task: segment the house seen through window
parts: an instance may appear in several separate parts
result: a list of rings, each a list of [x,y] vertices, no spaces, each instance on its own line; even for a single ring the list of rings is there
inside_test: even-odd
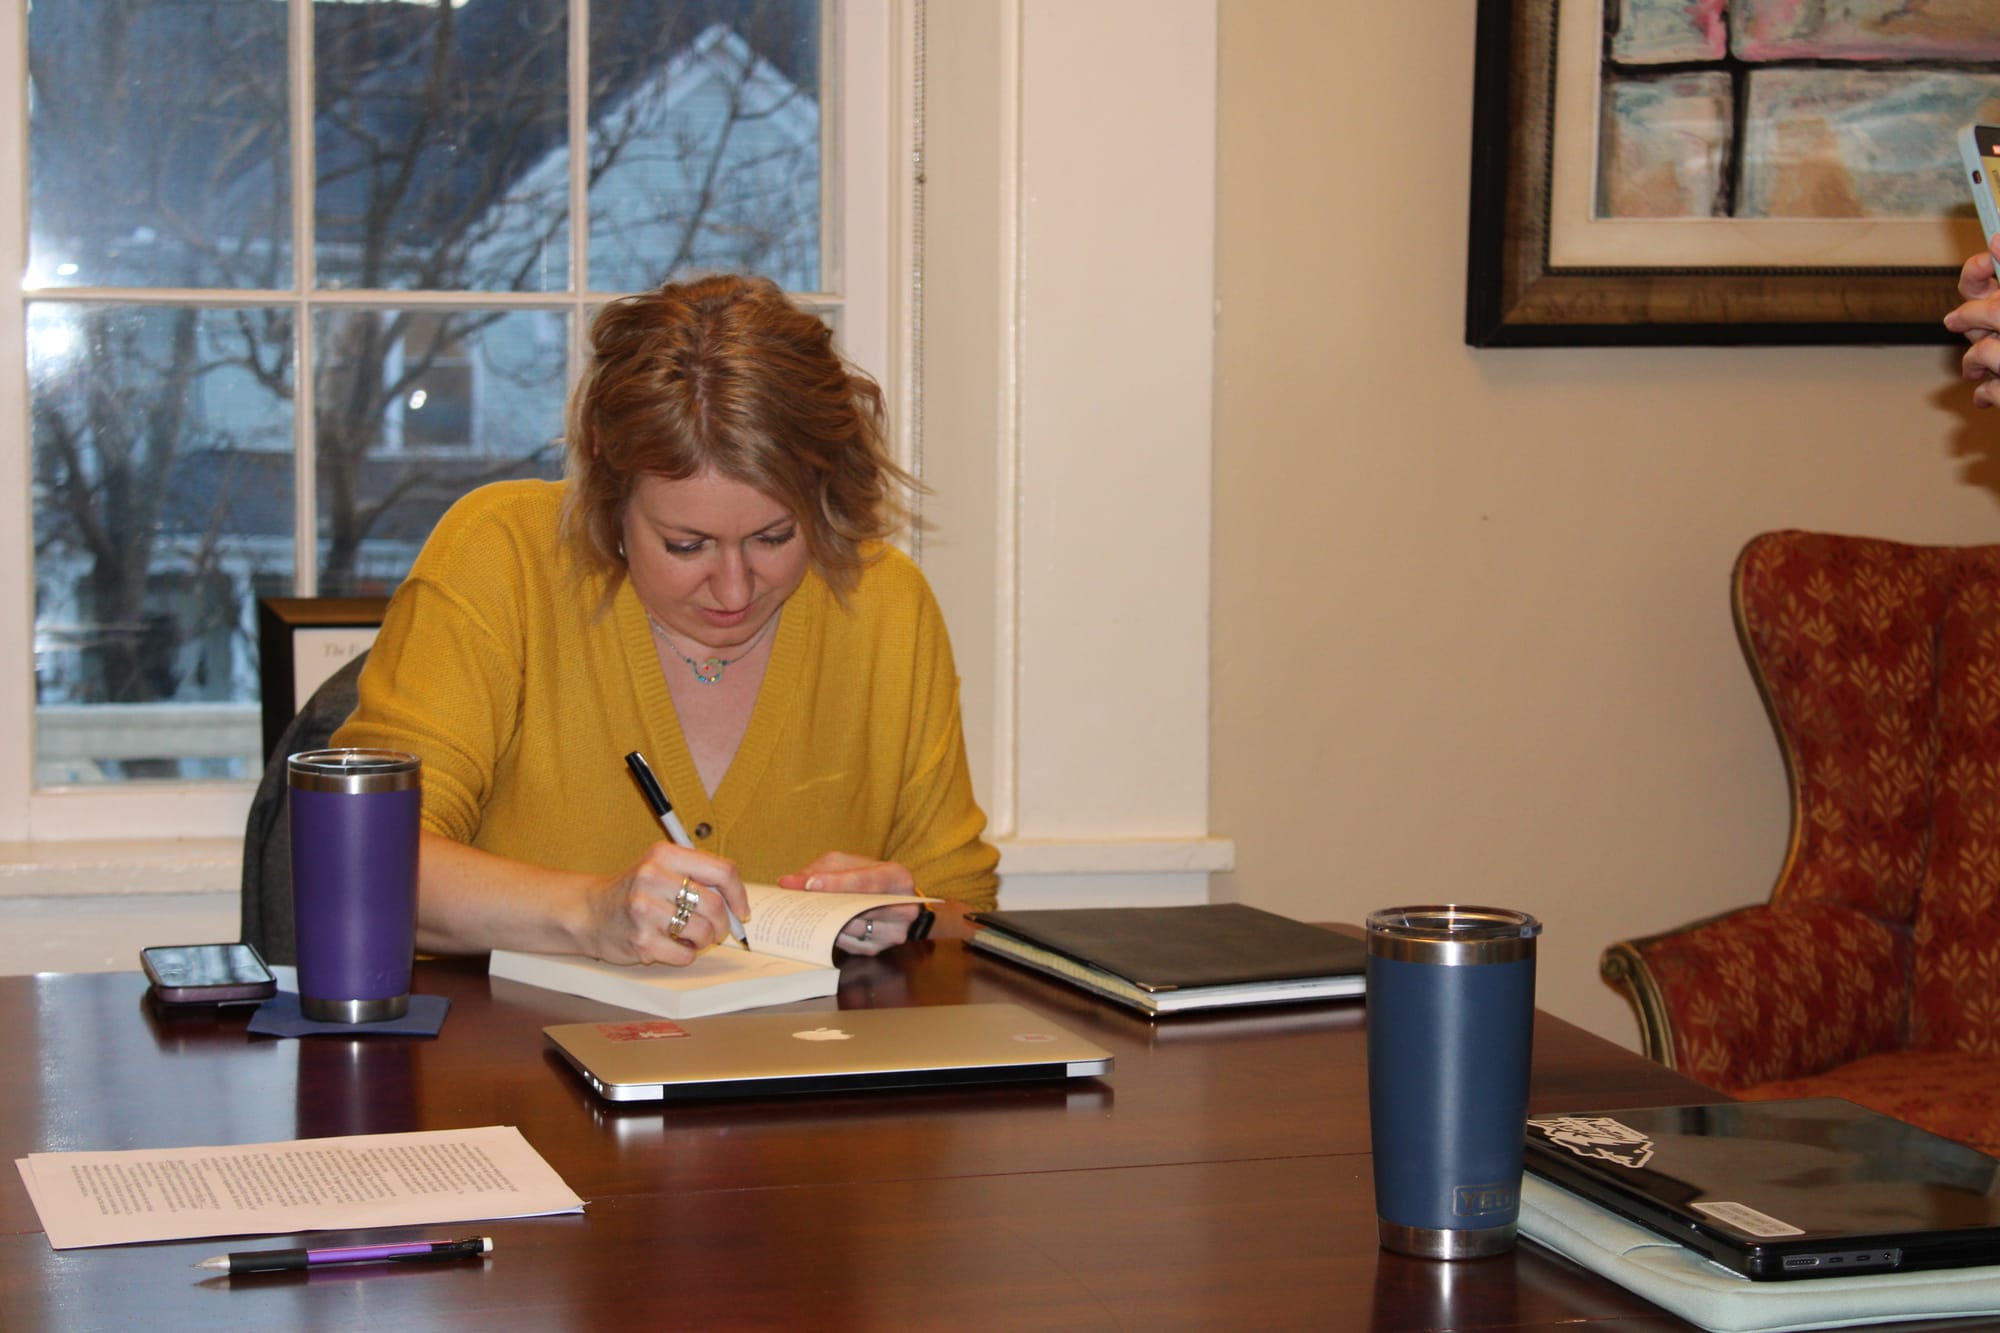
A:
[[[759,271],[838,315],[827,268],[822,5],[816,0],[321,0],[69,0],[32,6],[28,21],[28,266],[23,289],[32,475],[37,786],[253,777],[260,769],[255,628],[258,597],[389,593],[443,509],[469,488],[497,479],[560,475],[562,406],[584,323],[606,298],[700,270]]]

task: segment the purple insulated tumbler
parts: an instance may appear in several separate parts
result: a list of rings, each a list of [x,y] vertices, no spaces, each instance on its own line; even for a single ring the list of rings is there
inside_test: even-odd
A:
[[[330,749],[297,753],[288,757],[290,835],[300,1003],[304,1017],[323,1022],[367,1023],[398,1018],[407,1013],[414,951],[421,761],[414,755],[385,750]]]

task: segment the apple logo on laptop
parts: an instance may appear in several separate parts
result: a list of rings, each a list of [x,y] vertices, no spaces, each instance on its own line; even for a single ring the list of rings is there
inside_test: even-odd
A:
[[[851,1039],[851,1035],[839,1029],[822,1026],[790,1034],[796,1039],[815,1042],[834,1041],[843,1041]]]

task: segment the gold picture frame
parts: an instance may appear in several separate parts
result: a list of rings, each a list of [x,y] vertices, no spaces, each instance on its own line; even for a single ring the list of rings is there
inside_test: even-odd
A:
[[[1465,341],[1475,347],[1750,344],[1792,345],[1952,343],[1940,320],[1956,303],[1956,266],[1653,267],[1635,250],[1631,262],[1562,268],[1550,262],[1551,186],[1556,169],[1556,64],[1559,0],[1478,0]]]

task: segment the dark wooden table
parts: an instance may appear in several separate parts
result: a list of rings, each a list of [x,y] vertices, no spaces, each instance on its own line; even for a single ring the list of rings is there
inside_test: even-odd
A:
[[[282,1329],[1065,1328],[1669,1329],[1687,1324],[1528,1243],[1506,1257],[1452,1265],[1406,1260],[1377,1249],[1370,1177],[1363,1006],[1350,1002],[1151,1022],[943,938],[844,964],[839,1008],[1011,999],[1043,1012],[1115,1051],[1115,1074],[1080,1086],[911,1091],[653,1108],[600,1103],[544,1046],[544,1024],[613,1017],[626,1011],[484,976],[483,962],[422,962],[416,988],[451,997],[452,1011],[439,1039],[246,1038],[246,1011],[165,1017],[148,1002],[138,973],[0,978],[0,1256],[0,1328],[15,1329]],[[513,1124],[589,1204],[584,1215],[421,1228],[422,1235],[493,1234],[497,1251],[486,1263],[344,1268],[305,1276],[204,1277],[189,1265],[208,1254],[281,1243],[204,1240],[54,1252],[10,1163],[28,1153],[202,1145]],[[1711,1101],[1701,1087],[1546,1014],[1537,1021],[1533,1103],[1542,1110]],[[418,1235],[417,1230],[313,1233],[318,1244],[352,1244]]]

